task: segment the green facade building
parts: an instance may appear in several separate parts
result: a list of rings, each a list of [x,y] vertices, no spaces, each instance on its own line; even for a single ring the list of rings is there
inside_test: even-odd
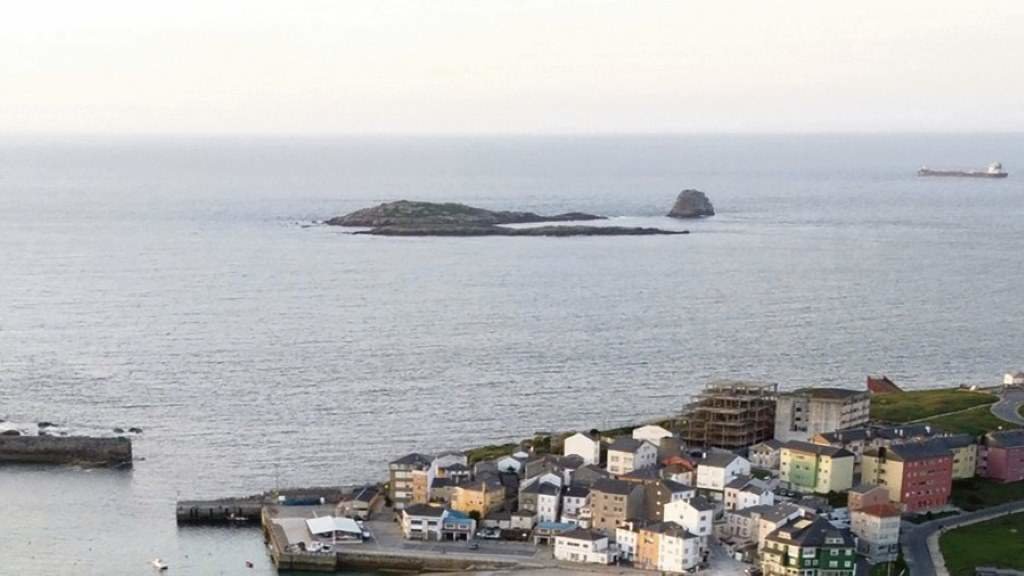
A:
[[[761,566],[765,576],[856,576],[855,540],[848,531],[835,528],[825,518],[817,518],[797,518],[772,532],[766,539],[761,555]]]

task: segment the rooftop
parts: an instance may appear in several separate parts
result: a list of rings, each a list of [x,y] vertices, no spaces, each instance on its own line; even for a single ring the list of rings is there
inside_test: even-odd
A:
[[[948,449],[960,448],[976,444],[976,438],[968,434],[955,434],[957,435],[944,436],[937,439],[937,441],[943,443]]]
[[[732,452],[724,450],[709,450],[699,462],[699,466],[703,466],[723,468],[727,466],[735,460],[741,457],[740,456]]]
[[[687,502],[691,507],[699,511],[703,511],[714,510],[715,508],[713,503],[702,496],[696,496],[689,499]]]
[[[912,461],[932,458],[951,457],[951,453],[941,439],[938,439],[933,441],[911,442],[889,446],[888,448],[879,448],[866,451],[864,455],[879,457],[884,454],[885,459],[899,461]]]
[[[343,532],[355,534],[362,534],[362,530],[354,519],[344,517],[323,516],[305,520],[309,530],[313,535],[327,534],[335,532]]]
[[[635,439],[629,436],[619,436],[609,445],[608,450],[611,451],[634,453],[638,451],[644,444],[649,444],[648,442]]]
[[[566,489],[563,494],[564,497],[573,498],[584,498],[590,494],[590,489],[588,486],[580,484],[570,484]]]
[[[882,486],[871,484],[866,484],[862,483],[854,486],[847,491],[851,493],[862,494],[868,493],[873,490],[881,489],[885,490],[886,488]]]
[[[747,508],[745,510],[752,514],[756,513],[763,519],[775,523],[783,521],[793,516],[793,514],[802,514],[802,509],[794,504],[786,503],[780,503],[772,505],[760,505]]]
[[[842,448],[838,448],[830,445],[816,444],[795,440],[784,443],[783,448],[787,450],[805,453],[811,453],[822,456],[827,456],[832,458],[853,457],[854,454]]]
[[[443,507],[431,506],[424,504],[414,504],[404,508],[403,513],[412,516],[440,517],[444,514],[445,510]]]
[[[592,487],[592,492],[596,492],[619,495],[630,495],[639,485],[620,480],[605,478],[596,480]]]
[[[853,398],[862,397],[866,399],[869,395],[867,391],[833,387],[808,387],[795,390],[782,394],[786,396],[794,395],[807,396],[815,399],[830,400],[845,400]]]
[[[897,517],[901,516],[901,511],[899,507],[891,503],[886,503],[865,507],[854,511],[853,514],[860,513],[876,517]]]
[[[668,521],[648,525],[642,528],[642,530],[683,539],[697,538],[697,536],[688,531],[685,527],[675,522]]]
[[[836,529],[827,519],[820,517],[812,519],[806,518],[798,518],[772,532],[767,539],[789,545],[794,545],[802,547],[824,547],[831,546],[854,547],[854,540],[848,531]],[[829,544],[828,540],[838,540],[839,542]]]
[[[767,485],[762,481],[749,476],[740,475],[728,483],[725,488],[729,489],[742,490],[742,491],[754,494],[762,494],[769,491]]]
[[[608,537],[604,534],[592,530],[580,528],[577,528],[568,532],[558,535],[558,538],[564,538],[577,540],[594,541],[602,540]]]
[[[687,485],[670,479],[663,479],[660,483],[670,491],[674,493],[694,491],[693,487]]]
[[[1024,447],[1024,430],[1008,430],[1006,431],[991,432],[985,435],[985,442],[988,446],[992,447],[1011,448]]]
[[[777,450],[781,448],[783,444],[782,442],[773,438],[756,444],[751,446],[750,450],[752,451],[760,447],[764,447],[768,448],[772,450]]]
[[[429,467],[433,460],[431,456],[419,453],[411,453],[389,463],[392,465],[415,466]]]
[[[646,467],[644,468],[636,469],[628,473],[620,476],[621,478],[633,480],[649,481],[653,480],[657,480],[661,478],[661,475],[659,469],[655,467]]]

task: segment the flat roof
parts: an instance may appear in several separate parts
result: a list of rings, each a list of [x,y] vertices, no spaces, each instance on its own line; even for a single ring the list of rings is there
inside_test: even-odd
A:
[[[330,534],[334,532],[343,532],[355,534],[362,534],[362,530],[354,519],[344,517],[322,516],[306,520],[306,524],[309,530],[313,535]]]

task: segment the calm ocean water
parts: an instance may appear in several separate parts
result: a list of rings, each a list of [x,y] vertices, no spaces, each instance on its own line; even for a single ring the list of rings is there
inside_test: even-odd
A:
[[[775,381],[786,387],[818,385],[862,386],[866,373],[884,372],[908,387],[997,382],[1003,370],[1024,366],[1024,136],[876,136],[329,139],[9,140],[0,143],[0,418],[25,424],[47,419],[83,431],[141,425],[132,472],[0,468],[0,574],[140,574],[160,555],[180,574],[272,574],[257,530],[177,529],[172,511],[175,498],[221,496],[300,484],[340,484],[382,477],[388,460],[407,451],[455,448],[530,435],[534,430],[609,426],[676,411],[690,392],[711,378],[732,377]],[[401,198],[460,201],[490,208],[596,212],[616,217],[616,223],[689,227],[690,236],[614,238],[369,238],[307,223],[373,204]],[[680,224],[663,218],[680,188],[706,190],[721,214],[709,220]],[[1005,181],[915,179],[918,166],[980,167],[1000,159],[1013,175]]]

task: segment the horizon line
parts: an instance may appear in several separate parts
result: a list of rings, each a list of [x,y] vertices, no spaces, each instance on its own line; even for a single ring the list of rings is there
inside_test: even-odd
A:
[[[607,131],[577,132],[335,132],[163,132],[159,131],[145,132],[30,131],[17,131],[0,134],[0,141],[20,139],[190,139],[331,139],[358,138],[433,138],[437,139],[476,138],[568,138],[645,137],[711,137],[734,136],[756,137],[887,136],[1007,136],[1024,135],[1024,129],[1010,130],[988,130],[966,131],[940,130],[891,130],[753,131]]]

